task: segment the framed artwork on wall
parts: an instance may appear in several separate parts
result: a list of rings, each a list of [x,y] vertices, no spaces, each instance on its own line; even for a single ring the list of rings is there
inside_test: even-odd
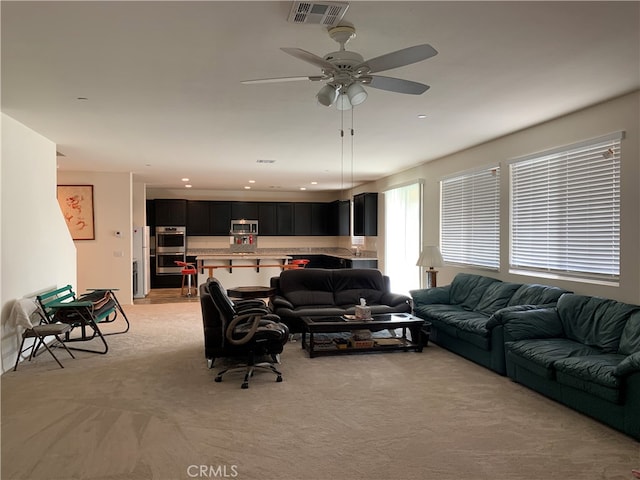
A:
[[[69,230],[73,240],[95,240],[94,217],[93,194],[93,185],[57,185],[57,199]]]

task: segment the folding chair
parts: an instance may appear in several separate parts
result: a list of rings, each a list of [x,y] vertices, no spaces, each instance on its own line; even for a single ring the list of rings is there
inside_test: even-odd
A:
[[[52,336],[62,345],[72,358],[75,358],[71,351],[66,346],[60,336],[65,334],[71,330],[71,325],[60,323],[47,323],[47,319],[38,306],[34,301],[27,299],[16,300],[12,310],[12,314],[15,320],[16,326],[22,326],[24,330],[21,343],[18,352],[15,365],[13,370],[16,371],[23,352],[30,349],[29,361],[36,356],[41,345],[45,345],[44,346],[61,368],[64,368],[47,343],[46,338]],[[23,349],[26,338],[31,338],[35,339],[31,346]],[[30,318],[34,315],[38,316],[39,321],[39,325],[33,325]]]

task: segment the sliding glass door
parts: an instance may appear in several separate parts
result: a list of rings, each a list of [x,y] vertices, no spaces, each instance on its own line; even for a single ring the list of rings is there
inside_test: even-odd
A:
[[[391,281],[391,290],[395,293],[401,293],[408,294],[410,289],[416,289],[420,287],[420,268],[415,264],[420,254],[421,243],[422,221],[422,182],[417,182],[395,188],[384,192],[385,200],[385,274],[389,276]]]

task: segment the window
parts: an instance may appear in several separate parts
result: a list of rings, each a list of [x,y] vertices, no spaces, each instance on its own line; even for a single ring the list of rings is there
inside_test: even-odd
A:
[[[480,171],[468,173],[441,181],[441,252],[446,263],[495,269],[499,268],[500,247],[499,224],[500,200],[500,171],[497,166]]]
[[[422,183],[414,183],[390,190],[384,192],[385,198],[385,274],[389,276],[392,292],[409,294],[409,291],[420,287],[420,268],[415,265],[420,255],[421,244],[421,225]]]
[[[511,164],[511,240],[510,269],[532,271],[567,278],[586,278],[617,281],[619,277],[620,186],[620,146],[622,134],[618,133],[517,160]]]

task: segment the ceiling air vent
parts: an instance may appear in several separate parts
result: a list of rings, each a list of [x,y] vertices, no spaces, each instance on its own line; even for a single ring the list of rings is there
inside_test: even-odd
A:
[[[341,21],[349,6],[347,2],[312,2],[294,1],[292,7],[288,20],[293,23],[304,24],[309,24],[329,26],[335,26]]]

